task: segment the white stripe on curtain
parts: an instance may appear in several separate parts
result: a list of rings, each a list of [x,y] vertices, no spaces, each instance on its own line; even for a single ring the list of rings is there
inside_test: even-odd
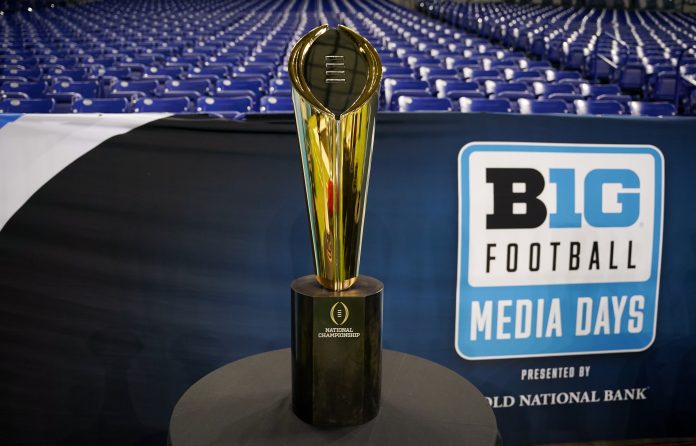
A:
[[[0,230],[20,207],[40,188],[68,165],[112,136],[118,135],[155,120],[170,116],[170,114],[149,113],[145,114],[77,114],[73,115],[61,114],[29,114],[21,116],[18,120],[6,124],[0,130]]]

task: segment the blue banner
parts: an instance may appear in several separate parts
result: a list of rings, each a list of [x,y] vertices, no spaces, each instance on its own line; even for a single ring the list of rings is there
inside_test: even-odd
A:
[[[378,116],[360,271],[385,283],[383,347],[420,356],[446,366],[477,385],[493,407],[506,446],[619,439],[696,436],[693,372],[696,368],[696,207],[694,203],[696,119],[451,114],[385,114]],[[0,129],[0,151],[15,164],[0,163],[0,208],[10,211],[0,233],[0,401],[2,444],[165,444],[170,411],[186,389],[204,375],[236,359],[290,345],[290,281],[314,271],[295,122],[279,115],[240,123],[196,117],[118,123],[95,117],[88,130],[78,116],[35,116],[10,123]]]

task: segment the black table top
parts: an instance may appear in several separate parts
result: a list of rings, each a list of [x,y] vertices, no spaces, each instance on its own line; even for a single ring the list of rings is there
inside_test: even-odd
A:
[[[383,351],[383,377],[381,411],[375,419],[361,426],[335,429],[318,429],[299,420],[291,409],[290,349],[283,349],[248,357],[219,368],[201,379],[186,391],[175,407],[170,421],[169,442],[171,446],[251,445],[461,445],[495,445],[500,443],[495,416],[481,393],[470,382],[447,368],[421,358],[388,350]]]

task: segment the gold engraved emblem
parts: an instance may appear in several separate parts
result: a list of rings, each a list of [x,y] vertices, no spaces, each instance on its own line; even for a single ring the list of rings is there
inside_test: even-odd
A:
[[[330,317],[333,323],[340,326],[345,324],[348,320],[349,316],[349,309],[344,303],[339,301],[332,306],[330,310]]]

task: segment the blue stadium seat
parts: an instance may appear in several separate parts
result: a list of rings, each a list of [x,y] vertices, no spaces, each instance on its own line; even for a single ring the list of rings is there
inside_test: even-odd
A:
[[[190,64],[181,62],[166,62],[161,68],[170,68],[175,69],[179,71],[183,74],[189,72],[193,70],[194,66]],[[176,73],[176,71],[173,72]],[[167,74],[166,71],[165,74]]]
[[[158,78],[167,77],[171,79],[179,79],[183,75],[184,71],[181,66],[151,66],[144,75],[144,78],[151,78],[156,77]]]
[[[403,66],[403,61],[399,58],[395,56],[381,56],[380,58],[383,65],[399,66]]]
[[[186,97],[179,97],[177,98],[140,98],[135,104],[133,110],[135,112],[171,112],[173,113],[189,111],[191,101]]]
[[[211,97],[199,98],[197,102],[197,111],[208,112],[235,112],[244,113],[252,111],[254,103],[253,97],[247,96],[243,96],[239,97]]]
[[[557,100],[561,100],[565,102],[569,113],[575,113],[574,101],[581,99],[584,97],[576,93],[551,93],[546,99]]]
[[[576,114],[581,115],[621,115],[625,112],[622,106],[618,101],[602,100],[587,100],[579,99],[574,102]]]
[[[545,78],[540,71],[533,70],[527,71],[514,70],[510,69],[505,69],[505,78],[513,82],[526,82],[530,83],[540,81],[544,81]]]
[[[19,76],[10,76],[0,75],[0,85],[12,82],[25,83],[30,81],[27,78]]]
[[[472,80],[481,82],[485,82],[487,80],[497,80],[504,81],[503,77],[498,70],[487,70],[465,67],[462,72],[465,80]]]
[[[565,57],[561,61],[564,69],[569,70],[578,70],[582,68],[585,62],[585,49],[584,45],[574,45],[567,48]]]
[[[409,96],[400,96],[398,103],[398,112],[441,112],[452,111],[453,108],[450,100],[446,98],[423,97]]]
[[[116,66],[118,68],[125,68],[129,70],[131,74],[130,75],[132,79],[136,80],[142,78],[145,74],[148,68],[144,64],[138,63],[119,62]]]
[[[383,63],[382,66],[382,70],[385,71],[385,69],[392,68],[401,68],[405,66],[401,63]]]
[[[384,97],[386,106],[390,107],[392,103],[392,97],[395,91],[402,90],[406,90],[410,91],[419,90],[425,92],[430,93],[430,87],[428,82],[422,80],[391,78],[385,78],[383,83],[384,87]]]
[[[487,58],[483,60],[483,68],[489,70],[494,69],[498,70],[508,68],[516,68],[519,66],[515,60],[500,60]]]
[[[114,91],[107,93],[106,98],[123,98],[128,102],[129,106],[128,110],[132,110],[131,106],[137,102],[137,100],[148,96],[142,92],[138,91],[124,91],[112,92]]]
[[[288,67],[286,65],[282,65],[277,68],[275,75],[275,79],[289,79],[289,74],[287,70]]]
[[[48,98],[44,98],[42,99],[6,99],[0,102],[0,113],[50,113],[54,111],[55,105],[55,100]]]
[[[214,76],[218,78],[225,78],[229,76],[229,70],[227,66],[215,66],[208,65],[201,67],[194,67],[189,74],[196,75],[207,75]]]
[[[629,103],[634,99],[628,95],[599,95],[596,99],[600,101],[604,101],[605,100],[618,102],[622,107],[624,115],[630,113]]]
[[[532,100],[528,99],[519,99],[518,103],[520,114],[564,114],[568,113],[568,108],[565,102],[561,100],[553,99]]]
[[[194,104],[200,97],[206,97],[197,91],[193,90],[165,90],[160,93],[160,97],[165,98],[179,98],[184,97],[189,99]]]
[[[474,112],[505,113],[511,113],[513,110],[510,101],[506,99],[482,99],[461,97],[459,100],[459,105],[460,111],[465,113]]]
[[[618,85],[614,85],[608,84],[609,85],[597,84],[581,83],[579,86],[581,95],[586,98],[596,98],[601,95],[621,95],[621,90]]]
[[[498,81],[485,81],[485,92],[488,94],[499,94],[505,92],[530,92],[527,84],[520,82],[510,82],[510,83]]]
[[[246,58],[246,61],[250,63],[265,64],[269,63],[277,66],[280,62],[280,57],[276,54],[264,53],[266,54],[258,54],[254,56],[250,56]]]
[[[140,55],[132,57],[130,60],[131,63],[136,63],[146,65],[146,66],[154,64],[161,64],[164,60],[163,56],[161,55],[145,54],[147,55]]]
[[[115,58],[111,57],[98,57],[96,58],[91,58],[89,59],[93,62],[91,63],[96,63],[101,65],[105,67],[106,70],[112,69],[115,62]]]
[[[244,66],[235,66],[233,69],[233,77],[240,77],[261,76],[267,79],[271,77],[275,67],[271,64],[251,64]]]
[[[111,76],[102,75],[98,80],[100,96],[107,96],[113,89],[115,85],[119,82],[118,78]]]
[[[650,65],[645,70],[650,74],[652,78],[656,78],[659,74],[664,73],[675,73],[675,68],[670,61],[663,63],[657,63]]]
[[[203,74],[187,73],[182,76],[183,79],[192,80],[208,80],[213,86],[218,81],[222,77],[214,74]],[[167,79],[164,81],[168,80],[170,79]]]
[[[427,55],[409,55],[406,59],[407,64],[415,70],[413,71],[418,71],[420,67],[437,67],[441,66],[441,62],[437,59]]]
[[[216,90],[218,93],[224,91],[251,91],[256,99],[264,94],[264,82],[258,79],[225,79],[217,82],[216,85]]]
[[[629,102],[630,114],[638,116],[664,117],[669,116],[675,116],[677,111],[673,104],[664,102],[648,102],[633,101]]]
[[[531,93],[527,91],[505,91],[491,95],[491,99],[505,99],[510,100],[513,111],[518,111],[517,102],[520,99],[536,99],[536,97]]]
[[[207,63],[211,63],[222,64],[229,66],[233,66],[238,64],[242,61],[244,56],[239,53],[227,53],[225,54],[221,54],[214,56],[209,57]]]
[[[534,92],[538,97],[547,98],[550,94],[560,93],[573,94],[578,92],[574,85],[570,84],[550,84],[543,82],[534,82],[533,86]]]
[[[391,111],[399,111],[400,107],[400,102],[399,101],[402,96],[415,97],[425,97],[423,98],[433,97],[429,90],[419,89],[397,89],[392,93],[390,102],[387,105],[387,109]]]
[[[20,92],[1,92],[0,90],[0,100],[9,99],[30,99],[30,98],[26,93]]]
[[[58,68],[48,69],[48,74],[55,77],[65,77],[69,78],[73,81],[81,81],[85,79],[86,75],[86,71],[82,69],[72,69]]]
[[[599,81],[605,82],[615,79],[615,69],[613,65],[615,65],[607,55],[603,55],[593,55],[587,58],[584,72],[587,78],[591,79],[596,82]]]
[[[656,76],[649,94],[651,101],[672,101],[675,99],[677,86],[677,76],[675,72],[661,72]]]
[[[293,103],[291,97],[285,96],[265,96],[261,98],[260,103],[259,112],[277,112],[282,113],[293,112]]]
[[[388,77],[393,78],[415,78],[415,76],[412,68],[408,67],[383,66],[383,73],[382,75],[384,79]]]
[[[285,95],[290,95],[292,90],[291,83],[289,79],[281,79],[277,78],[272,80],[269,84],[269,93],[274,96]]]
[[[580,73],[576,71],[558,71],[553,73],[552,79],[548,79],[557,83],[566,80],[571,80],[571,81],[575,80],[580,81],[582,78]]]
[[[131,76],[131,70],[128,68],[121,68],[111,67],[106,69],[104,75],[108,76],[112,76],[119,79],[124,80],[130,80]]]
[[[480,60],[471,58],[467,58],[463,56],[458,56],[456,57],[448,57],[445,62],[447,68],[454,69],[462,73],[464,68],[484,69]]]
[[[173,80],[165,82],[164,87],[164,93],[187,92],[195,92],[202,96],[207,94],[211,89],[211,85],[210,81],[203,79],[187,80]]]
[[[645,67],[642,64],[636,63],[634,64],[630,64],[620,67],[619,72],[619,79],[618,84],[621,90],[628,92],[643,94],[645,91],[647,80]]]
[[[520,68],[524,70],[540,70],[545,69],[552,68],[551,64],[547,60],[533,61],[526,59],[521,59],[519,63]]]
[[[483,92],[476,90],[455,90],[447,93],[447,97],[453,103],[454,109],[458,109],[459,103],[459,98],[486,98],[487,96]]]
[[[159,83],[154,80],[148,80],[128,81],[124,80],[119,82],[114,85],[111,91],[114,92],[122,92],[126,91],[131,92],[141,92],[149,96],[155,96],[159,89]]]
[[[39,98],[43,97],[46,91],[47,87],[45,82],[4,82],[0,87],[0,92],[11,93],[24,93],[30,98]]]
[[[215,92],[213,97],[219,98],[223,98],[227,97],[231,98],[238,97],[251,97],[256,105],[259,98],[257,94],[250,90],[225,90],[223,91]]]
[[[202,64],[203,59],[200,55],[187,54],[178,56],[174,56],[170,58],[170,62],[188,64],[194,66],[198,66]]]
[[[29,81],[38,81],[42,74],[40,69],[35,67],[33,68],[15,70],[11,70],[8,74],[11,75],[25,78]]]
[[[480,87],[478,83],[474,82],[470,82],[457,80],[440,79],[435,81],[435,88],[437,92],[437,97],[449,97],[450,92],[469,91],[478,91]]]
[[[128,111],[129,102],[124,98],[91,99],[87,98],[85,99],[81,99],[75,102],[72,106],[72,113],[124,113]]]
[[[422,66],[418,69],[422,80],[425,80],[441,78],[456,79],[458,74],[456,70],[439,67],[427,66]]]
[[[74,93],[78,94],[83,98],[97,98],[99,90],[99,85],[97,81],[87,81],[75,82],[63,81],[53,86],[52,93]]]

